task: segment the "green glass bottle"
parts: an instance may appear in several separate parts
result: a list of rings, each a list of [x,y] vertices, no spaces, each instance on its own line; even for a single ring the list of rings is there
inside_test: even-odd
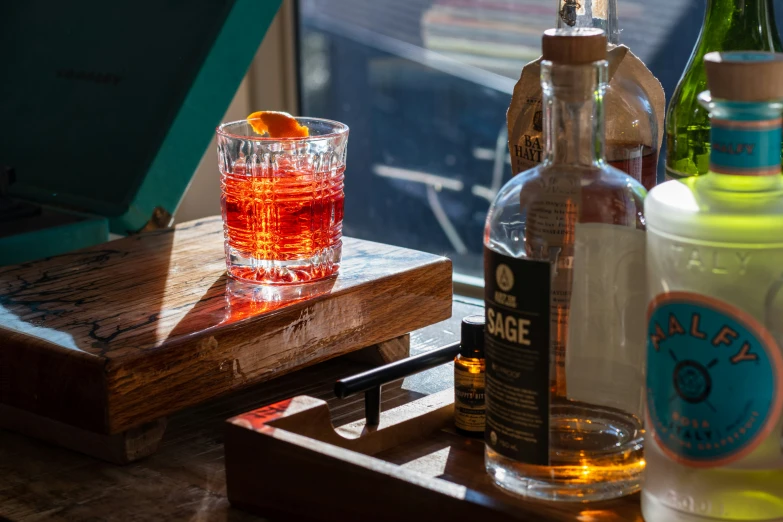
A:
[[[705,174],[709,167],[709,112],[698,102],[698,94],[706,90],[706,75],[703,61],[705,54],[715,51],[750,50],[779,52],[783,50],[774,17],[772,0],[707,0],[707,6],[703,27],[688,64],[670,102],[667,114],[666,128],[667,134],[666,179],[678,179],[689,176]]]

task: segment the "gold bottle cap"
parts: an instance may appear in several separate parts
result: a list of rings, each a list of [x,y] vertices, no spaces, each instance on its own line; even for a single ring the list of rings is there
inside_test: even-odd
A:
[[[559,65],[583,65],[603,60],[607,58],[607,40],[603,30],[594,28],[579,28],[575,29],[550,29],[545,31],[542,39],[543,59]]]
[[[783,99],[783,54],[779,53],[754,51],[744,52],[710,52],[704,58],[708,83],[712,98],[719,99],[756,102]]]

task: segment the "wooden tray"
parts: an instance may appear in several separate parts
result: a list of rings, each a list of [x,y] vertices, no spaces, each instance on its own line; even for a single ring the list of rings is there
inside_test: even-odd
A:
[[[361,421],[334,429],[331,424],[328,406],[323,401],[306,396],[300,396],[232,418],[227,423],[224,442],[225,446],[228,498],[234,506],[267,517],[285,520],[333,521],[469,521],[492,522],[521,521],[642,521],[637,495],[613,501],[586,504],[525,501],[504,492],[494,486],[484,470],[484,443],[457,435],[452,428],[453,390],[445,390],[383,413],[379,428],[369,428]]]
[[[211,218],[119,240],[96,247],[35,262],[0,268],[0,426],[55,442],[112,461],[130,461],[154,451],[165,427],[165,416],[186,407],[326,359],[374,345],[379,347],[380,361],[407,355],[407,332],[447,319],[451,313],[451,262],[445,258],[392,246],[346,238],[339,276],[306,286],[282,287],[278,290],[233,282],[225,276],[221,219]]]

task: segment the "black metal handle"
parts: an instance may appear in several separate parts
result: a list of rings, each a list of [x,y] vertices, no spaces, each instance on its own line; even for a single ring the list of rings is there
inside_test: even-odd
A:
[[[398,361],[337,381],[334,388],[335,394],[338,398],[345,398],[365,391],[365,418],[367,426],[375,426],[379,424],[381,408],[381,386],[386,383],[422,372],[453,360],[459,352],[460,343],[457,342],[444,347]]]

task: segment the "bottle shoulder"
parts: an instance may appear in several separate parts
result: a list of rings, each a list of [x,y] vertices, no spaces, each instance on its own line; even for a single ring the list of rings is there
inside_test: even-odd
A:
[[[522,173],[513,178],[500,190],[487,215],[484,243],[490,248],[500,253],[514,257],[526,257],[539,246],[564,241],[573,236],[576,227],[608,225],[636,229],[644,229],[643,202],[646,191],[640,183],[621,171],[607,165],[592,167],[560,166],[544,164]]]
[[[783,240],[783,176],[771,176],[766,179],[708,174],[663,183],[651,190],[643,205],[649,232],[701,241],[749,244]]]
[[[672,117],[686,117],[697,112],[701,112],[701,106],[698,101],[698,95],[702,92],[707,89],[707,84],[706,71],[702,61],[698,63],[689,63],[676,87],[671,99],[667,112],[667,116],[670,122]]]
[[[454,359],[455,370],[467,371],[471,373],[484,373],[486,365],[485,358],[481,357],[467,357],[459,355]]]
[[[718,28],[714,27],[710,30],[703,28],[696,43],[672,97],[667,113],[667,119],[671,116],[676,116],[681,105],[680,116],[686,116],[691,113],[691,109],[695,108],[697,113],[702,113],[696,97],[707,88],[706,73],[704,65],[704,57],[708,52],[723,51],[737,51],[750,50],[779,52],[781,43],[777,31],[768,32],[764,27],[757,25],[750,25],[757,31],[748,31],[746,25],[739,23],[735,25],[722,26]],[[701,114],[695,114],[697,120]]]
[[[565,165],[544,162],[511,178],[500,190],[493,201],[490,210],[508,207],[525,207],[539,199],[549,199],[553,197],[572,198],[583,198],[602,194],[623,195],[633,200],[643,199],[646,194],[644,187],[636,180],[624,172],[605,163],[592,166]]]
[[[628,74],[621,68],[616,73],[607,87],[604,100],[607,122],[614,122],[607,131],[607,139],[611,141],[623,141],[631,143],[640,143],[657,148],[658,118],[655,107],[645,91],[635,78]]]

